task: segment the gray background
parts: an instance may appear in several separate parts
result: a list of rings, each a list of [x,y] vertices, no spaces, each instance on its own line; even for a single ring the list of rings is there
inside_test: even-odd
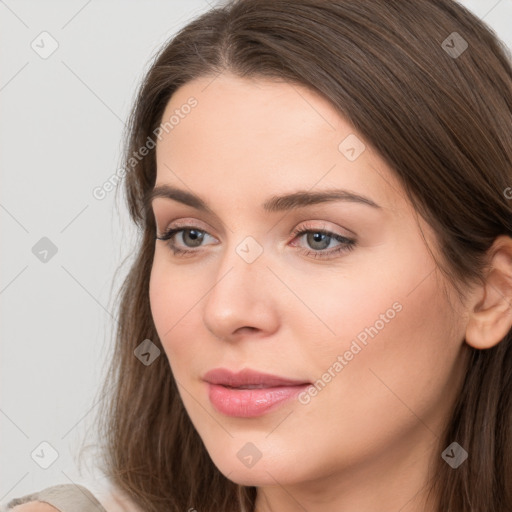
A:
[[[93,188],[102,186],[120,167],[121,134],[137,86],[154,52],[185,23],[214,4],[214,0],[161,1],[107,0],[40,1],[0,0],[0,72],[0,156],[2,185],[0,195],[1,256],[0,277],[1,324],[0,381],[0,502],[59,483],[81,482],[96,491],[103,483],[94,469],[94,451],[90,452],[86,466],[78,466],[77,453],[83,442],[95,443],[90,430],[97,409],[98,387],[111,352],[113,297],[128,267],[129,259],[114,276],[124,258],[130,256],[135,234],[126,214],[121,196],[109,191],[102,200],[93,197]],[[461,2],[482,18],[512,47],[512,0],[469,0]],[[52,450],[41,443],[48,442],[59,454],[48,470],[40,466],[52,461]],[[53,256],[48,248],[41,239],[47,237],[58,250]],[[59,47],[47,58],[40,57],[55,44]]]

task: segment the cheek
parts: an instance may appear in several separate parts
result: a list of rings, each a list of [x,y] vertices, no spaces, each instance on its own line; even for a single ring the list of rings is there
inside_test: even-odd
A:
[[[192,284],[194,280],[188,282],[186,287],[187,280],[183,278],[179,271],[168,269],[163,256],[156,253],[150,277],[149,296],[153,320],[158,334],[172,368],[176,357],[181,359],[189,354],[191,358],[195,340],[191,339],[185,343],[181,342],[184,329],[192,329],[190,324],[193,319],[193,308],[202,295]]]
[[[416,338],[426,336],[432,338],[432,344],[445,332],[452,318],[450,306],[442,292],[435,264],[421,240],[405,236],[375,249],[362,252],[357,261],[357,268],[348,268],[339,276],[331,275],[313,292],[308,293],[325,322],[345,346],[337,349],[348,349],[352,340],[356,339],[362,347],[374,346],[375,350],[389,353],[393,358],[400,354],[395,353],[415,343]]]
[[[318,395],[341,394],[342,400],[352,407],[359,407],[353,399],[354,389],[365,398],[359,404],[386,412],[381,407],[389,399],[400,407],[400,401],[394,393],[412,406],[422,407],[430,400],[434,401],[449,383],[460,352],[463,336],[463,324],[442,291],[440,274],[423,243],[412,245],[397,245],[386,252],[382,251],[379,258],[369,256],[366,264],[359,258],[357,266],[365,271],[350,268],[315,280],[315,286],[296,280],[297,295],[307,298],[308,307],[323,321],[308,321],[304,315],[290,313],[287,324],[296,323],[297,339],[302,340],[299,350],[301,359],[308,362],[315,378],[320,379]],[[333,391],[323,393],[323,384]]]
[[[331,296],[337,296],[336,307],[329,304],[323,309],[324,319],[336,333],[329,342],[326,336],[316,347],[309,347],[308,360],[315,366],[317,395],[311,399],[311,410],[326,411],[332,423],[340,425],[349,436],[377,443],[391,441],[385,437],[392,432],[398,433],[419,424],[419,417],[435,432],[440,431],[443,414],[455,395],[461,373],[460,356],[463,329],[437,281],[437,272],[429,273],[428,267],[420,265],[416,268],[396,267],[396,276],[392,266],[387,267],[387,275],[378,280],[368,274],[347,288],[347,279],[344,289],[331,287]],[[383,433],[376,435],[376,424]],[[372,416],[372,422],[367,422],[368,414]]]
[[[350,349],[354,340],[363,348],[368,348],[372,345],[383,345],[384,340],[393,338],[395,342],[386,344],[388,350],[403,340],[392,333],[398,325],[413,324],[413,319],[407,315],[412,311],[416,311],[418,294],[410,293],[419,280],[418,276],[431,270],[429,264],[416,260],[418,266],[413,268],[396,259],[395,250],[388,249],[387,251],[361,251],[361,256],[351,258],[347,258],[347,264],[325,272],[316,272],[314,277],[305,278],[299,273],[288,273],[287,283],[298,298],[303,299],[304,305],[296,301],[285,312],[283,323],[298,326],[296,338],[303,341],[311,351],[306,360],[312,355],[317,360],[322,362],[322,368],[330,360]],[[300,333],[309,332],[306,336]]]

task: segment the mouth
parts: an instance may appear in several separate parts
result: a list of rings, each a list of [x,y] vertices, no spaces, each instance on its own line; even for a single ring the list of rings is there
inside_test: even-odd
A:
[[[247,369],[237,373],[221,368],[206,373],[203,379],[207,384],[209,400],[217,411],[227,416],[249,418],[260,416],[271,411],[297,395],[311,385],[309,381],[291,379]]]

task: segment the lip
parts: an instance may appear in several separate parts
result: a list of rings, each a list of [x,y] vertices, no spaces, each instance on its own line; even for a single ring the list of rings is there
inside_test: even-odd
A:
[[[205,373],[203,380],[208,384],[208,396],[216,410],[228,416],[249,418],[256,417],[269,412],[306,389],[311,383],[306,381],[286,378],[249,369],[245,369],[236,373],[224,368],[218,368]],[[241,389],[242,386],[258,386],[250,389]]]
[[[227,386],[235,388],[237,387],[251,385],[270,388],[272,387],[301,385],[310,383],[304,380],[291,379],[257,371],[247,368],[240,371],[236,372],[223,368],[216,368],[206,373],[202,379],[212,384]]]

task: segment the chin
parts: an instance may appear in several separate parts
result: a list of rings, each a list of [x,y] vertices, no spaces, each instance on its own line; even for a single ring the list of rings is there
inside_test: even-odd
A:
[[[277,482],[284,485],[290,484],[300,477],[295,471],[301,466],[294,456],[290,456],[289,450],[287,459],[285,456],[286,452],[267,446],[263,448],[262,443],[258,443],[261,448],[261,452],[257,453],[257,448],[251,443],[240,442],[234,447],[224,444],[210,452],[210,456],[214,464],[225,477],[238,484],[248,486],[275,486]]]
[[[222,474],[231,481],[239,485],[260,487],[275,486],[277,481],[281,484],[286,485],[290,483],[289,478],[290,478],[289,473],[285,479],[282,474],[287,472],[282,472],[271,466],[267,467],[262,465],[261,467],[247,468],[235,468],[231,467],[226,471],[222,471],[222,468],[218,467]]]

